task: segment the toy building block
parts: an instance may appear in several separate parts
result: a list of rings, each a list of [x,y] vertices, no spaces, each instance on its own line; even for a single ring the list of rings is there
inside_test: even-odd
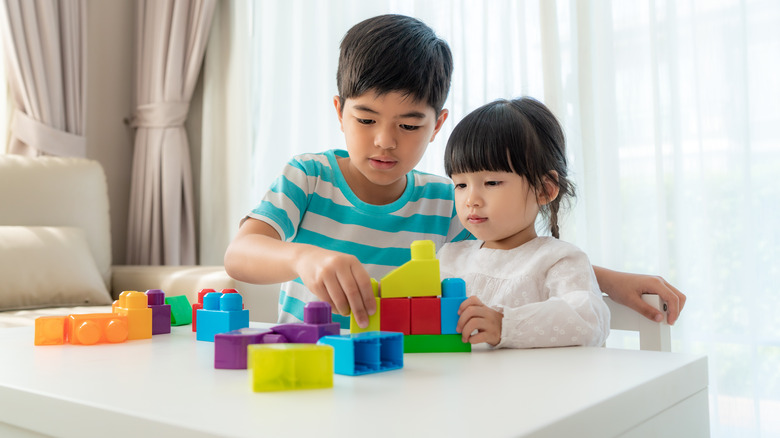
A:
[[[171,306],[171,320],[170,322],[172,326],[178,326],[190,324],[192,323],[192,308],[186,295],[178,295],[180,296],[166,297],[165,299],[165,303]]]
[[[206,294],[210,293],[214,293],[217,291],[213,289],[203,289],[198,292],[197,297],[197,302],[192,305],[192,315],[191,319],[192,327],[192,331],[195,332],[197,331],[197,311],[203,308],[203,301]]]
[[[203,299],[203,309],[197,309],[198,326],[196,338],[200,341],[214,342],[214,334],[223,333],[249,327],[249,311],[242,309],[242,298],[240,294],[236,293],[220,293],[212,292],[205,295]]]
[[[350,333],[376,332],[380,330],[381,312],[381,300],[379,297],[379,286],[377,281],[372,278],[371,281],[376,303],[376,312],[372,315],[369,316],[369,325],[365,328],[360,328],[356,321],[353,313],[350,314]]]
[[[118,343],[126,341],[129,337],[130,328],[129,319],[127,316],[110,313],[97,313],[93,314],[72,314],[67,317],[67,326],[66,331],[69,343],[76,345],[92,345],[100,343]]]
[[[411,248],[411,260],[387,274],[381,281],[381,297],[386,298],[441,296],[441,288],[439,262],[435,257],[435,244],[429,240],[412,241]]]
[[[381,298],[381,302],[382,314],[380,322],[380,331],[393,332],[399,332],[407,335],[411,334],[411,298]]]
[[[447,278],[442,281],[442,297],[440,298],[441,312],[441,334],[457,334],[456,329],[457,323],[459,319],[458,310],[463,301],[466,299],[466,290],[465,281],[460,278]]]
[[[309,302],[304,307],[304,323],[290,323],[278,325],[271,328],[272,332],[285,336],[290,343],[309,343],[314,344],[322,337],[328,335],[340,335],[340,324],[332,322],[331,307],[328,303],[322,302]]]
[[[67,316],[45,316],[36,318],[35,323],[35,332],[34,345],[63,345],[66,341]]]
[[[404,337],[404,353],[425,353],[448,352],[471,352],[471,344],[462,342],[462,335],[409,335]]]
[[[412,335],[441,334],[441,308],[440,299],[436,297],[415,297],[410,299],[411,315],[410,330]]]
[[[163,291],[158,289],[153,289],[151,290],[147,290],[148,307],[152,310],[152,335],[171,333],[171,306],[165,303],[165,295]]]
[[[125,291],[120,294],[119,299],[114,305],[114,313],[126,316],[129,331],[128,336],[128,340],[152,338],[152,310],[148,306],[148,299],[146,293],[135,291]]]
[[[224,333],[219,333],[214,336],[215,350],[215,360],[214,365],[216,369],[247,369],[247,347],[252,344],[270,343],[277,342],[287,342],[282,336],[275,334],[270,329],[246,328],[236,330]]]
[[[304,389],[329,388],[333,386],[334,351],[330,345],[298,344],[254,344],[248,346],[248,365],[253,392],[259,392]]]
[[[403,345],[404,335],[400,333],[388,332],[367,332],[355,334],[324,337],[318,341],[318,345],[331,345],[334,349],[334,373],[353,376],[399,369],[403,367],[403,355],[404,349]]]

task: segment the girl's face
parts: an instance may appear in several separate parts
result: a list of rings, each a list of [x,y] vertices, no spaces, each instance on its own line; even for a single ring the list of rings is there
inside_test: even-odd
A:
[[[465,228],[473,234],[476,238],[485,242],[483,248],[510,249],[520,246],[536,237],[535,222],[540,206],[544,201],[529,184],[526,178],[515,173],[498,171],[482,171],[478,172],[453,174],[451,178],[455,185],[455,202],[459,219]]]

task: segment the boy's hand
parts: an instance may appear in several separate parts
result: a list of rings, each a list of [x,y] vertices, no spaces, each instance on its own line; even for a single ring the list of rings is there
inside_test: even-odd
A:
[[[462,303],[458,311],[460,316],[456,327],[456,331],[462,334],[462,341],[473,344],[485,342],[495,347],[501,340],[503,314],[483,304],[479,298],[475,296],[471,296]],[[472,335],[476,330],[477,334]]]
[[[361,328],[367,327],[369,322],[368,317],[376,312],[376,303],[369,274],[355,256],[311,246],[301,256],[296,264],[296,270],[304,284],[311,292],[321,300],[329,303],[336,313],[347,316],[352,312],[358,324]]]
[[[614,271],[603,268],[593,267],[600,285],[603,291],[607,293],[612,300],[631,308],[640,313],[649,319],[658,322],[662,321],[663,315],[640,298],[642,294],[656,294],[667,304],[667,323],[673,325],[676,321],[686,302],[686,296],[660,276],[636,274]]]

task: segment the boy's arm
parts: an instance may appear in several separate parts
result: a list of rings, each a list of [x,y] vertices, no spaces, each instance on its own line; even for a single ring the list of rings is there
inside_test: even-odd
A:
[[[225,268],[228,274],[235,279],[249,283],[262,284],[286,282],[300,277],[306,287],[321,300],[327,302],[340,314],[347,315],[352,311],[359,325],[363,327],[368,325],[368,315],[373,315],[376,310],[376,303],[369,275],[355,256],[328,250],[312,245],[282,241],[275,229],[265,222],[248,217],[240,227],[238,233],[228,247],[224,258]]]
[[[642,314],[649,319],[659,322],[664,318],[662,314],[641,299],[642,294],[658,294],[668,307],[668,324],[674,324],[683,308],[687,297],[661,277],[648,275],[636,274],[615,271],[600,267],[593,266],[601,290],[606,293],[616,302],[627,306]]]

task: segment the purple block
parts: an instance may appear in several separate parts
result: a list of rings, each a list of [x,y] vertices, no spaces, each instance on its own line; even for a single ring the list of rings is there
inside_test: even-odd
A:
[[[288,339],[283,335],[271,332],[271,333],[264,335],[260,343],[266,344],[277,343],[289,343]]]
[[[332,322],[331,307],[327,302],[309,302],[304,307],[304,323],[311,324],[326,324]]]
[[[272,327],[272,331],[282,335],[287,338],[290,343],[316,343],[321,337],[331,335],[340,335],[340,323],[317,324],[297,323],[289,323]]]
[[[225,333],[219,333],[214,336],[215,348],[215,358],[214,365],[216,369],[247,369],[247,346],[251,344],[263,343],[263,338],[273,334],[270,330],[266,329],[248,328],[243,328]]]
[[[148,307],[152,309],[152,335],[171,333],[171,306],[165,303],[165,296],[163,291],[158,289],[153,290],[148,290],[146,294],[148,298]]]

